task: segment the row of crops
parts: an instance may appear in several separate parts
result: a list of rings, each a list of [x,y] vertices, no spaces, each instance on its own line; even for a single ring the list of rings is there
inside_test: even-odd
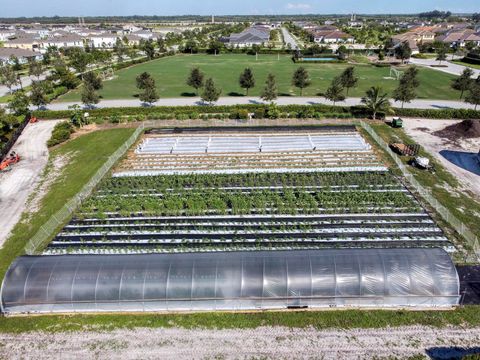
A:
[[[315,249],[329,247],[415,247],[419,246],[446,247],[451,246],[442,232],[424,211],[415,199],[390,172],[343,172],[215,174],[170,175],[107,178],[95,193],[84,203],[70,223],[58,234],[46,250],[45,254],[93,254],[119,254],[165,252],[276,249]]]

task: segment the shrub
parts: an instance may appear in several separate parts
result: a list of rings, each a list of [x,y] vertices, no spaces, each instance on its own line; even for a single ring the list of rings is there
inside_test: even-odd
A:
[[[265,118],[265,112],[266,112],[264,107],[260,107],[254,111],[254,118],[258,119],[262,119]]]
[[[70,135],[74,132],[73,126],[68,122],[66,120],[55,125],[54,129],[53,129],[51,137],[47,142],[47,146],[50,147],[57,145],[66,141],[70,139]]]

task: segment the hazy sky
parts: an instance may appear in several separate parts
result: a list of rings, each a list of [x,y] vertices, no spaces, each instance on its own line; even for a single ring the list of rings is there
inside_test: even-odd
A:
[[[320,14],[343,13],[412,13],[431,10],[448,10],[454,12],[480,12],[480,0],[462,0],[458,1],[444,0],[404,0],[400,1],[382,0],[243,0],[104,0],[0,0],[0,17],[67,15],[72,16],[113,15],[180,15],[191,14],[195,15],[226,14],[296,14],[311,13]]]

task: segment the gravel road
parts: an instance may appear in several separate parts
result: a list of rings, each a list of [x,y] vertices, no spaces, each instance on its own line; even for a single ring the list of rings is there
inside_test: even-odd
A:
[[[281,327],[264,327],[253,329],[210,330],[202,329],[144,329],[122,330],[110,332],[97,332],[47,333],[35,332],[24,334],[0,334],[0,358],[49,359],[88,359],[92,358],[113,359],[249,359],[253,358],[270,359],[380,359],[405,358],[420,354],[433,356],[437,359],[448,359],[459,355],[480,351],[480,328],[464,329],[459,327],[439,329],[419,326],[381,329],[332,330],[296,329]]]
[[[32,124],[28,124],[22,134],[17,141],[13,148],[21,157],[21,161],[15,165],[11,171],[6,173],[0,174],[0,246],[2,245],[17,222],[25,209],[27,199],[32,192],[34,192],[42,172],[48,161],[48,151],[46,143],[50,137],[54,126],[58,121],[54,120],[52,121],[42,121]]]

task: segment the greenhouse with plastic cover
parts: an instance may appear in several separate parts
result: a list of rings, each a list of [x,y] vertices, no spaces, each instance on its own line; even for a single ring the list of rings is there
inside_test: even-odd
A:
[[[339,249],[283,251],[227,252],[136,255],[31,256],[18,258],[10,267],[2,284],[1,295],[2,311],[7,314],[24,313],[128,311],[165,311],[232,310],[343,307],[449,307],[457,305],[459,300],[459,282],[456,270],[449,256],[443,249]]]

